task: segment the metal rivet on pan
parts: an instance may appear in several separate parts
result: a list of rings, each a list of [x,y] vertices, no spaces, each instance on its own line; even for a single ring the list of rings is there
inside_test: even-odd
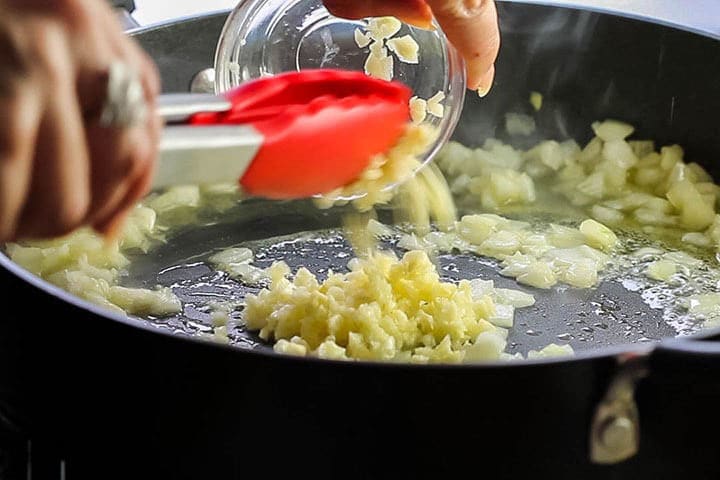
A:
[[[632,421],[626,417],[615,417],[610,420],[602,429],[600,433],[600,438],[604,446],[616,452],[626,451],[633,447],[635,435],[635,427]]]
[[[215,68],[207,68],[197,73],[193,78],[191,82],[190,89],[192,93],[215,93]]]
[[[641,356],[636,356],[632,358],[621,359],[621,368],[611,382],[604,397],[595,410],[590,433],[590,457],[592,462],[598,464],[616,464],[635,456],[639,449],[640,437],[639,416],[634,397],[636,382],[646,375],[645,357]]]

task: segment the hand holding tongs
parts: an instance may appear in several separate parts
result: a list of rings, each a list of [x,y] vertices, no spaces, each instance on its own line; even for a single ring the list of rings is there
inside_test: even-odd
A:
[[[406,86],[372,78],[361,72],[334,70],[304,70],[251,81],[220,96],[193,94],[161,95],[158,109],[167,124],[162,137],[160,161],[154,184],[155,188],[171,185],[239,181],[244,190],[252,195],[281,199],[306,197],[336,189],[355,180],[367,166],[372,156],[386,151],[398,141],[409,119],[409,100],[412,92]]]

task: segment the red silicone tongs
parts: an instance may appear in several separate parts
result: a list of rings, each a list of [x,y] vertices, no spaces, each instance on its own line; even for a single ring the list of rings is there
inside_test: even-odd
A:
[[[248,82],[220,96],[191,94],[162,95],[159,102],[160,113],[167,123],[162,137],[160,161],[153,186],[163,187],[172,185],[239,181],[245,192],[251,195],[277,199],[301,198],[328,192],[352,182],[366,169],[372,156],[388,151],[399,139],[409,119],[410,89],[402,84],[372,78],[361,72],[336,70],[306,70],[276,75]]]

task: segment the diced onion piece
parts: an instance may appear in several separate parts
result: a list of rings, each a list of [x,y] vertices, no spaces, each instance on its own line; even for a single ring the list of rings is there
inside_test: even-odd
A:
[[[501,304],[511,305],[516,308],[521,308],[531,306],[535,304],[535,299],[533,295],[517,290],[497,288],[494,291],[494,299]]]
[[[252,250],[248,248],[230,248],[217,253],[209,257],[209,261],[215,264],[228,264],[249,263],[254,260],[254,256]]]
[[[550,344],[538,351],[532,350],[528,352],[528,359],[548,358],[570,356],[574,355],[574,351],[570,345],[564,345]]]
[[[229,265],[222,271],[226,271],[232,278],[240,280],[245,283],[250,285],[254,285],[268,279],[268,276],[266,270],[249,264],[235,264],[233,265]]]
[[[553,140],[542,142],[527,153],[530,155],[536,154],[538,159],[540,162],[554,171],[558,171],[562,167],[566,166],[566,158],[563,152],[563,149],[559,143]]]
[[[655,142],[653,141],[634,140],[634,141],[627,141],[635,155],[639,158],[642,158],[655,152]]]
[[[681,251],[675,251],[663,255],[663,259],[673,262],[679,265],[684,266],[691,268],[695,268],[703,264],[703,261],[692,256],[685,252]]]
[[[200,194],[199,187],[195,185],[179,186],[170,188],[164,193],[154,198],[149,202],[148,206],[157,212],[157,214],[162,215],[174,210],[181,208],[188,207],[192,208],[197,207],[200,203]]]
[[[150,249],[152,234],[155,227],[157,216],[156,212],[152,209],[138,205],[134,208],[125,224],[122,235],[120,237],[120,248],[124,250],[139,250],[146,252]]]
[[[606,189],[605,186],[605,177],[602,172],[597,171],[591,174],[583,181],[577,185],[577,191],[595,199],[601,199],[605,194]]]
[[[509,135],[517,135],[528,136],[535,132],[536,126],[534,118],[526,114],[512,113],[507,113],[505,116],[505,128]]]
[[[617,225],[624,221],[625,217],[623,213],[617,210],[599,205],[594,205],[591,209],[591,214],[593,218],[599,222],[610,225]]]
[[[536,197],[534,182],[527,174],[508,169],[491,171],[488,176],[477,177],[470,182],[468,186],[470,192],[480,195],[482,205],[487,209],[496,209],[500,207],[515,204],[519,204],[532,203]]]
[[[641,225],[658,226],[675,226],[679,220],[679,217],[675,215],[671,215],[655,210],[644,208],[639,208],[633,212],[633,216]]]
[[[530,93],[529,101],[530,103],[533,107],[535,111],[539,111],[542,107],[543,101],[543,95],[538,92],[534,91]]]
[[[404,36],[387,40],[386,45],[390,51],[396,54],[399,60],[404,63],[415,64],[419,63],[419,46],[415,40],[409,34]]]
[[[604,145],[602,154],[605,159],[612,162],[620,168],[624,169],[628,169],[636,165],[639,160],[628,143],[623,140],[613,140],[611,141],[607,141]]]
[[[690,232],[685,234],[681,237],[681,242],[704,248],[712,246],[712,241],[710,237],[704,233],[694,232]]]
[[[497,219],[501,217],[477,214],[463,216],[461,220],[456,224],[456,228],[460,237],[475,245],[480,245],[503,224]]]
[[[490,235],[480,246],[480,252],[484,255],[490,256],[496,258],[504,258],[505,256],[512,255],[520,249],[520,238],[517,233],[509,231],[500,231]]]
[[[554,224],[550,224],[550,231],[547,237],[549,243],[553,246],[560,248],[567,248],[576,247],[585,244],[585,236],[577,229]]]
[[[634,176],[634,180],[637,185],[645,187],[650,187],[658,184],[665,178],[666,174],[662,169],[658,167],[659,168],[642,168],[635,171]]]
[[[696,163],[692,162],[687,164],[686,167],[695,177],[695,182],[707,182],[717,187],[718,186],[710,182],[714,181],[711,176],[703,167]]]
[[[578,161],[581,163],[592,163],[601,155],[603,147],[603,140],[598,137],[594,137],[582,150],[578,157]]]
[[[592,124],[592,128],[597,136],[606,142],[619,140],[623,140],[631,135],[634,131],[634,127],[625,123],[613,120],[607,120],[603,122],[596,122]]]
[[[469,284],[473,299],[477,301],[485,297],[496,293],[496,289],[494,287],[494,282],[491,280],[473,279],[469,281]],[[504,302],[509,304],[509,302]]]
[[[557,283],[557,277],[551,266],[545,262],[538,261],[530,264],[526,272],[518,276],[517,280],[521,283],[538,288],[548,289]]]
[[[596,284],[598,280],[597,267],[593,261],[589,259],[585,259],[571,263],[562,273],[561,280],[571,286],[578,288],[590,288]]]
[[[514,307],[510,305],[496,304],[494,314],[489,317],[488,320],[491,323],[496,326],[506,328],[512,328],[514,321]]]
[[[701,230],[706,228],[711,225],[715,217],[715,212],[713,207],[705,203],[701,195],[690,181],[683,180],[672,185],[667,194],[668,200],[680,211],[682,224],[687,228],[691,230]]]
[[[682,161],[684,156],[684,152],[682,148],[678,145],[674,145],[670,146],[666,146],[661,148],[661,156],[660,165],[662,169],[667,171],[671,170],[674,166]]]
[[[180,301],[172,292],[169,288],[164,288],[153,291],[149,290],[128,288],[117,286],[110,288],[108,297],[109,301],[121,308],[128,313],[134,315],[149,315],[162,317],[182,312],[182,305]]]
[[[686,301],[685,306],[689,313],[695,315],[710,316],[708,315],[716,316],[720,314],[720,293],[709,293],[707,294],[700,294],[689,297]]]

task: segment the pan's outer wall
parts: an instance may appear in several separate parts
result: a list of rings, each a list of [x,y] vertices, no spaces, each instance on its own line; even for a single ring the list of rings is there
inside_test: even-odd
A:
[[[153,333],[101,318],[61,301],[0,269],[0,281],[5,307],[0,324],[0,414],[3,444],[23,450],[25,438],[32,436],[34,478],[59,478],[59,459],[64,459],[67,480],[104,478],[203,479],[259,478],[301,473],[323,478],[449,478],[472,475],[494,478],[622,479],[627,478],[720,478],[717,448],[707,439],[720,428],[714,409],[720,397],[715,387],[683,373],[645,382],[639,396],[643,436],[640,456],[616,467],[595,467],[587,462],[587,433],[593,407],[600,398],[615,366],[611,357],[554,364],[488,368],[422,368],[322,363],[253,355]],[[167,90],[185,90],[191,74],[213,63],[210,55],[224,18],[210,17],[166,29],[144,32],[137,36],[159,63]],[[697,49],[673,59],[665,74],[681,79],[674,69],[709,53],[719,58],[716,44],[678,32],[596,15],[586,18],[607,35],[634,32],[636,42],[656,42],[659,35],[682,39]],[[718,97],[684,99],[685,114],[674,113],[675,128],[658,129],[664,136],[679,131],[688,146],[719,152],[717,141],[698,125],[691,112],[707,112]],[[608,96],[607,105],[593,103],[572,113],[589,117],[612,109],[612,91],[627,92],[649,99],[662,79],[631,79],[645,88],[616,85]],[[519,88],[515,82],[532,81],[534,69],[518,74],[500,60],[496,93]],[[533,47],[533,31],[523,34],[520,23],[514,33],[505,26],[504,53]],[[711,92],[717,74],[684,79],[676,88],[678,92]],[[478,109],[473,125],[458,132],[465,141],[479,140],[490,131],[492,122],[484,122]],[[520,102],[521,94],[514,100],[488,100],[483,108],[494,115]],[[652,128],[665,117],[648,117],[651,108],[634,112]],[[582,47],[585,58],[605,43],[598,39]],[[632,70],[638,60],[619,55],[620,68]],[[567,93],[593,92],[585,84],[558,90]],[[532,6],[531,16],[566,15]],[[635,111],[629,106],[620,106],[617,116]],[[557,117],[554,129],[561,129],[565,120]],[[615,48],[612,37],[604,40]],[[582,81],[592,84],[593,75]]]

